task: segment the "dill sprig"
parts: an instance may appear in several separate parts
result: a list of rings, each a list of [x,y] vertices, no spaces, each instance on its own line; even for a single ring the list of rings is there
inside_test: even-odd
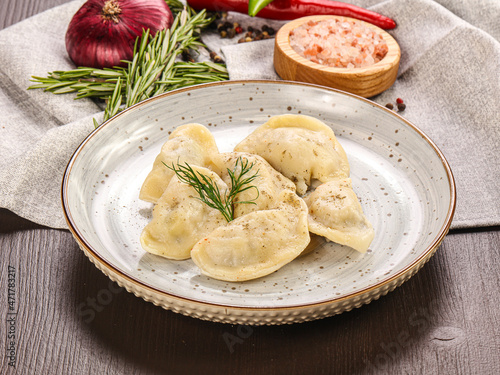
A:
[[[251,163],[247,160],[249,159],[244,159],[240,156],[236,161],[234,167],[232,171],[227,167],[227,171],[231,181],[231,187],[228,194],[228,200],[230,200],[234,209],[234,204],[257,204],[254,202],[259,196],[259,192],[258,188],[254,185],[250,185],[258,176],[259,169],[255,174],[245,177],[255,164]],[[251,189],[256,189],[257,195],[253,200],[247,201],[243,201],[233,202],[237,194]],[[242,169],[237,174],[239,163]]]
[[[186,62],[178,61],[178,57],[184,51],[190,50],[195,51],[203,45],[200,40],[200,32],[214,20],[203,10],[198,12],[176,0],[165,0],[175,16],[172,26],[168,29],[159,31],[152,37],[148,30],[144,30],[142,36],[137,38],[134,48],[134,53],[132,61],[126,61],[127,67],[119,67],[99,69],[87,67],[80,67],[67,71],[56,71],[48,73],[47,77],[32,76],[31,81],[37,84],[32,85],[27,89],[40,89],[57,94],[76,93],[76,99],[85,98],[96,98],[104,100],[106,104],[103,121],[107,120],[122,110],[151,97],[179,88],[209,82],[229,80],[228,72],[224,65],[211,62]],[[98,125],[95,119],[93,124]]]
[[[256,185],[250,185],[258,176],[258,171],[248,177],[247,175],[255,164],[239,156],[232,171],[228,167],[227,171],[231,181],[230,189],[223,194],[212,178],[194,170],[188,163],[174,165],[170,166],[163,162],[166,167],[174,171],[179,180],[189,185],[195,189],[200,197],[195,197],[212,208],[216,209],[221,212],[228,223],[234,219],[234,204],[256,204],[254,201],[259,197],[259,191]],[[251,189],[256,189],[257,195],[253,200],[233,202],[238,193]]]

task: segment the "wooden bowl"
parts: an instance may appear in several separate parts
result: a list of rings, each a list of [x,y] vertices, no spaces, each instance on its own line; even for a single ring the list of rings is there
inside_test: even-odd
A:
[[[274,53],[274,66],[277,73],[282,79],[317,84],[343,90],[364,97],[370,97],[380,93],[389,88],[394,82],[397,76],[401,52],[399,46],[393,37],[383,30],[369,23],[357,20],[380,34],[387,43],[388,51],[385,57],[380,61],[370,66],[359,68],[344,68],[330,67],[312,62],[296,53],[291,46],[289,40],[290,31],[311,20],[318,21],[329,19],[349,19],[348,17],[330,16],[310,16],[294,20],[282,26],[276,35]]]

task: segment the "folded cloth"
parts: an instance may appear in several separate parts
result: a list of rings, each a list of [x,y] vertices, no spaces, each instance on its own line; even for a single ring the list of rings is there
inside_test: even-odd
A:
[[[500,113],[500,37],[500,3],[496,0],[465,0],[458,2],[451,0],[358,0],[351,3],[375,10],[396,20],[398,25],[391,33],[401,46],[402,58],[397,80],[391,88],[370,99],[382,105],[402,97],[407,106],[402,115],[426,133],[444,153],[455,175],[458,199],[452,229],[500,225],[500,193],[497,185],[500,178],[500,166],[497,160],[500,141],[500,128],[497,124]],[[0,31],[0,206],[34,222],[54,228],[66,228],[60,201],[60,184],[65,167],[73,151],[93,128],[92,118],[102,116],[100,107],[91,100],[75,100],[73,95],[55,95],[38,90],[27,90],[31,75],[46,76],[48,71],[74,69],[65,51],[64,36],[69,21],[84,0],[78,0],[52,9]],[[222,55],[226,62],[231,79],[279,79],[272,65],[273,40],[237,43],[238,38],[222,39],[214,32],[206,32],[202,38],[210,49]],[[238,21],[244,27],[264,22],[278,28],[281,23],[230,13],[229,17]]]

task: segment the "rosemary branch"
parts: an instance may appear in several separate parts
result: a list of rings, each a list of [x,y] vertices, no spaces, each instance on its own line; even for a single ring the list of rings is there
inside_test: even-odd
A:
[[[195,189],[200,197],[195,197],[212,208],[216,209],[221,212],[228,223],[234,219],[234,204],[256,204],[254,201],[259,197],[259,191],[256,185],[250,185],[258,176],[258,171],[252,175],[246,176],[255,164],[239,156],[236,162],[233,170],[227,169],[231,182],[230,188],[224,195],[220,190],[216,183],[213,179],[193,169],[188,163],[174,165],[170,166],[163,162],[165,166],[175,172],[180,181],[189,185]],[[253,200],[236,202],[234,201],[237,194],[252,189],[256,189],[257,195]],[[239,165],[241,170],[237,173]]]
[[[106,106],[104,113],[104,122],[120,111],[148,98],[179,88],[204,83],[227,80],[229,76],[224,65],[211,62],[186,62],[178,61],[178,56],[185,50],[196,50],[203,45],[200,41],[201,30],[207,27],[213,21],[204,10],[197,13],[188,6],[184,6],[179,0],[165,0],[175,16],[172,26],[166,30],[161,30],[152,37],[147,29],[135,42],[133,60],[127,62],[127,68],[120,67],[99,69],[87,67],[80,67],[67,71],[56,71],[48,73],[47,77],[32,76],[31,81],[35,83],[27,89],[40,89],[57,94],[76,93],[76,99],[85,98],[96,98],[105,100]]]

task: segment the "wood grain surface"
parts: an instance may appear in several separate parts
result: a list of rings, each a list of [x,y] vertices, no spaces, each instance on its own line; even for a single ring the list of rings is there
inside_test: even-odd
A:
[[[286,326],[257,327],[226,325],[202,321],[166,311],[128,293],[110,281],[88,261],[68,231],[48,229],[29,222],[4,209],[0,209],[0,347],[2,354],[0,374],[325,374],[500,374],[500,272],[500,232],[499,227],[453,232],[448,235],[434,257],[412,279],[384,297],[358,309],[334,317],[313,322]],[[2,0],[0,7],[0,29],[65,1],[64,0]],[[16,368],[9,366],[8,356],[13,326]],[[13,298],[16,313],[14,323],[8,307]],[[16,293],[9,299],[9,290]]]

